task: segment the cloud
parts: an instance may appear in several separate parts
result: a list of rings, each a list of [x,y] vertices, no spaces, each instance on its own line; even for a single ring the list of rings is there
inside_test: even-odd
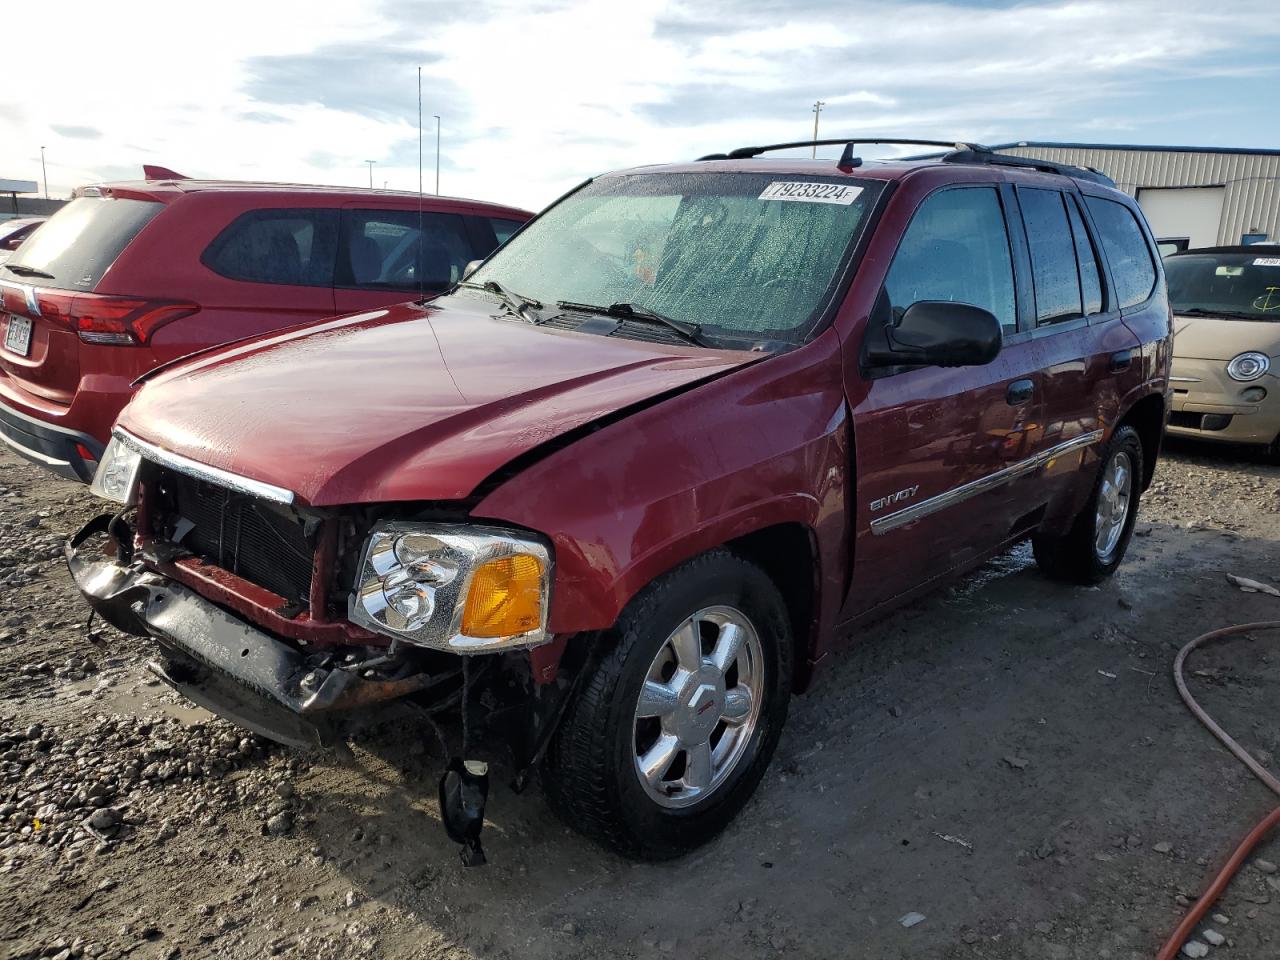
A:
[[[91,83],[75,70],[48,72],[41,50],[19,45],[5,52],[10,81],[0,96],[0,170],[31,179],[33,158],[47,144],[51,188],[58,192],[148,160],[196,175],[366,185],[368,159],[377,160],[374,182],[415,190],[418,182],[417,69],[423,67],[424,165],[431,185],[436,161],[434,113],[441,115],[441,178],[444,191],[538,208],[587,176],[616,167],[686,159],[744,144],[806,139],[812,132],[814,100],[824,100],[821,135],[881,135],[988,140],[1114,138],[1130,141],[1272,146],[1270,103],[1256,92],[1280,79],[1272,51],[1280,38],[1280,23],[1267,0],[1239,0],[1228,7],[1169,0],[910,0],[656,0],[644,5],[612,0],[320,0],[223,0],[219,17],[202,19],[200,47],[174,42],[169,24],[146,16],[143,0],[119,0],[116,18],[60,37],[59,55],[66,63],[89,63],[102,49],[128,45],[148,49],[148,58],[123,58]],[[44,0],[46,16],[74,20],[82,0]]]
[[[51,124],[49,128],[61,136],[70,139],[97,139],[102,136],[102,132],[94,127],[82,125],[67,125]]]

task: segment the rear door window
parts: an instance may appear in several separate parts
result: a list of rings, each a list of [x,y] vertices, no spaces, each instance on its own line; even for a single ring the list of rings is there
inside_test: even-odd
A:
[[[161,202],[107,197],[81,197],[72,201],[56,213],[25,241],[18,251],[0,269],[0,278],[25,281],[47,287],[91,291],[124,249],[164,206]]]
[[[1039,327],[1082,317],[1081,288],[1075,244],[1062,192],[1032,188],[1018,188],[1018,196],[1026,231],[1031,260],[1036,306],[1036,322]]]
[[[1073,197],[1066,200],[1071,229],[1074,239],[1080,278],[1081,292],[1085,315],[1090,316],[1103,312],[1102,276],[1097,256],[1092,241],[1083,221],[1076,199]]]
[[[343,253],[339,259],[337,286],[365,289],[436,292],[446,289],[459,280],[467,263],[489,251],[477,252],[468,237],[461,215],[407,210],[384,210],[352,209],[344,212]]]
[[[500,245],[506,242],[523,224],[522,222],[496,218],[488,218],[489,222],[493,229],[496,237],[497,243]]]
[[[937,300],[965,303],[990,311],[999,321],[1007,336],[1017,329],[1012,261],[1004,214],[996,189],[987,187],[949,188],[928,196],[920,206],[903,236],[885,282],[885,292],[896,317],[918,301]]]
[[[1100,243],[1109,263],[1120,308],[1131,307],[1146,301],[1154,290],[1158,276],[1145,233],[1131,210],[1124,204],[1098,197],[1088,196],[1085,201],[1097,229]]]
[[[219,234],[204,253],[202,260],[214,272],[233,280],[274,284],[310,286],[332,286],[339,214],[337,209],[283,208],[253,210],[241,215]]]

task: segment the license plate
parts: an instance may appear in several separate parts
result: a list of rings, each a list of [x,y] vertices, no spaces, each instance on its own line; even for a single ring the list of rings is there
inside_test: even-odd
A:
[[[32,330],[32,323],[30,319],[10,314],[7,319],[7,323],[4,341],[4,349],[24,357],[29,354]]]

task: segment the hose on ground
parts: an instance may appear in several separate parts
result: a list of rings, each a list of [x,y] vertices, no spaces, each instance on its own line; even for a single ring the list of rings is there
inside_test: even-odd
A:
[[[1280,797],[1280,780],[1268,771],[1206,712],[1190,693],[1184,678],[1184,666],[1189,654],[1208,642],[1259,631],[1280,629],[1280,621],[1263,621],[1228,627],[1202,634],[1183,646],[1175,659],[1173,670],[1175,683],[1181,698],[1194,715],[1259,779]],[[1280,823],[1280,807],[1277,807],[1245,836],[1213,880],[1157,954],[1157,960],[1172,960],[1197,926],[1222,894],[1251,851]]]

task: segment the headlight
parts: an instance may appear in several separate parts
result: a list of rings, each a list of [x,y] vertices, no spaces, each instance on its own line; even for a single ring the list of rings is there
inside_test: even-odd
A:
[[[349,601],[349,619],[354,623],[415,645],[460,653],[476,653],[533,646],[545,641],[551,565],[549,550],[542,542],[495,528],[477,526],[388,523],[374,529],[364,549],[357,586]]]
[[[1270,366],[1270,358],[1265,354],[1259,352],[1252,351],[1241,354],[1232,359],[1227,366],[1227,374],[1235,380],[1245,382],[1258,379],[1268,371]]]
[[[96,470],[90,489],[93,494],[127,506],[133,504],[136,498],[138,474],[142,459],[138,453],[120,441],[119,437],[112,437]]]

